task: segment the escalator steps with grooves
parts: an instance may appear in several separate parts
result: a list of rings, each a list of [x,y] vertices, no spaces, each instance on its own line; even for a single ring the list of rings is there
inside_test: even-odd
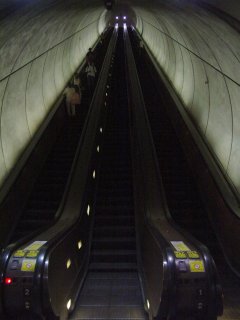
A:
[[[64,192],[68,177],[74,157],[81,132],[83,124],[83,118],[78,116],[73,119],[66,119],[60,135],[57,140],[44,165],[31,193],[26,205],[11,237],[10,242],[14,242],[27,235],[43,228],[47,226],[53,222]]]
[[[166,90],[162,83],[158,83],[159,87],[157,88],[153,79],[150,71],[145,62],[139,58],[135,50],[135,55],[141,84],[152,134],[159,162],[160,170],[166,194],[167,202],[172,216],[175,221],[184,228],[190,228],[192,234],[201,241],[205,242],[203,237],[207,236],[206,228],[209,228],[211,234],[213,234],[207,216],[207,214],[188,165],[187,161],[179,141],[164,106],[164,93]]]
[[[124,73],[123,38],[119,35],[116,52],[116,60],[113,69],[119,74],[113,78],[113,104],[109,108],[101,159],[97,192],[90,261],[88,273],[75,310],[70,319],[146,319],[142,299],[140,284],[137,271],[135,225],[133,202],[131,169],[130,146],[128,119],[128,108]]]
[[[110,111],[108,121],[109,125],[106,131],[105,136],[99,181],[99,188],[100,192],[97,194],[95,214],[95,221],[93,234],[92,253],[91,257],[90,270],[104,270],[107,272],[137,270],[136,259],[135,230],[134,225],[135,224],[132,197],[129,149],[129,139],[126,135],[128,128],[127,108],[121,108],[122,112],[115,110]]]
[[[103,272],[90,272],[82,290],[81,297],[78,303],[78,308],[71,319],[83,320],[98,319],[114,319],[118,320],[133,319],[138,320],[147,319],[143,317],[143,311],[136,306],[142,305],[142,299],[139,281],[137,274],[134,272],[113,272],[109,273]]]

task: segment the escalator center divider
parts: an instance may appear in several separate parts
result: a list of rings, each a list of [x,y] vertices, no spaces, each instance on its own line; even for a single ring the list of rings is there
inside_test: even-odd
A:
[[[131,153],[129,132],[128,105],[126,91],[124,49],[123,29],[119,28],[113,69],[112,96],[112,103],[108,108],[108,113],[101,156],[98,183],[96,190],[96,196],[93,232],[89,267],[87,276],[74,311],[69,319],[115,319],[114,315],[122,319],[133,319],[130,315],[135,314],[138,319],[145,319],[137,268],[136,253],[136,244],[132,181],[131,164]]]
[[[127,102],[125,97],[124,74],[124,68],[121,68],[123,61],[121,53],[123,52],[123,39],[121,39],[121,31],[119,31],[119,39],[117,45],[114,72],[119,72],[117,77],[114,80],[114,100],[108,116],[103,148],[101,163],[99,183],[97,191],[95,214],[95,222],[93,234],[93,241],[91,257],[90,270],[107,271],[136,271],[136,263],[135,240],[132,192],[131,164],[128,125],[128,117]]]

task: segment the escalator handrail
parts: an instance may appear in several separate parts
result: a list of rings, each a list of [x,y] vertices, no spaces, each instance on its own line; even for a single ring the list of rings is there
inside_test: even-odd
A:
[[[165,310],[161,310],[168,313],[168,311],[174,308],[173,301],[173,292],[175,287],[174,282],[174,259],[171,259],[171,247],[164,237],[159,233],[155,227],[154,220],[150,217],[145,216],[145,224],[148,229],[155,239],[162,254],[163,258],[163,265],[164,267],[163,272],[165,272],[162,295],[168,297],[168,299],[164,300],[158,302],[166,303],[166,300],[168,305]],[[135,63],[133,59],[130,63],[128,58],[126,58],[126,66],[127,70],[126,74],[132,74],[133,68],[136,69]],[[128,93],[129,105],[132,105],[133,99],[131,92],[131,77],[127,77],[128,86]],[[126,37],[126,47],[127,47],[126,51],[129,52],[131,46],[127,34]],[[132,125],[134,129],[134,120],[130,113]],[[150,128],[149,125],[145,133],[150,134]],[[141,140],[140,142],[138,138],[135,144],[141,144]],[[141,104],[144,104],[142,95],[141,97]],[[146,111],[144,108],[145,118],[147,119]],[[152,147],[151,150],[154,150],[153,145],[153,141],[151,142]],[[156,154],[154,157],[156,164]],[[151,133],[149,136],[151,140]],[[160,192],[161,196],[162,197],[161,190]],[[163,204],[165,203],[163,200]],[[141,169],[144,170],[144,168]]]

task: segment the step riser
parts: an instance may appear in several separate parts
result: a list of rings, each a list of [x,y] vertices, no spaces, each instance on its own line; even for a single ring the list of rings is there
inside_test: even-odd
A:
[[[94,240],[93,239],[92,249],[94,250],[98,249],[96,250],[134,250],[136,249],[136,245],[135,241],[127,242],[117,242],[109,240],[110,241],[101,241],[98,239]]]

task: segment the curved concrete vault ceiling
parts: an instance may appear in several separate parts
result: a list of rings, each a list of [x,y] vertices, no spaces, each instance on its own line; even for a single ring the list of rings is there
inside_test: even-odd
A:
[[[78,66],[82,62],[89,47],[93,45],[105,27],[104,12],[104,6],[98,1],[89,2],[72,0],[64,1],[45,0],[31,1],[11,1],[2,2],[2,10],[6,12],[6,17],[0,23],[0,116],[1,124],[0,167],[0,185],[4,182],[22,155],[27,146],[50,111],[54,103]]]
[[[239,88],[240,82],[240,40],[239,33],[226,23],[215,15],[196,5],[189,5],[190,1],[172,1],[168,1],[167,5],[152,5],[151,9],[136,6],[135,11],[137,15],[137,28],[182,100],[188,112],[226,175],[239,193],[240,189],[240,128],[239,124],[240,118],[240,92]]]
[[[0,184],[2,184],[23,153],[26,147],[51,109],[54,103],[74,71],[83,60],[88,47],[92,46],[111,19],[111,14],[103,9],[103,1],[92,1],[74,0],[66,1],[40,0],[30,1],[4,0],[1,4],[2,11],[6,13],[0,15],[0,98],[1,132],[0,161]],[[239,106],[240,96],[239,86],[240,82],[240,34],[224,21],[200,6],[203,1],[178,0],[166,1],[140,1],[132,1],[117,1],[113,14],[122,12],[125,8],[146,43],[182,100],[188,112],[204,138],[227,176],[238,192],[240,192],[240,110]],[[213,5],[235,17],[239,18],[240,6],[238,1],[209,0],[204,2]]]

